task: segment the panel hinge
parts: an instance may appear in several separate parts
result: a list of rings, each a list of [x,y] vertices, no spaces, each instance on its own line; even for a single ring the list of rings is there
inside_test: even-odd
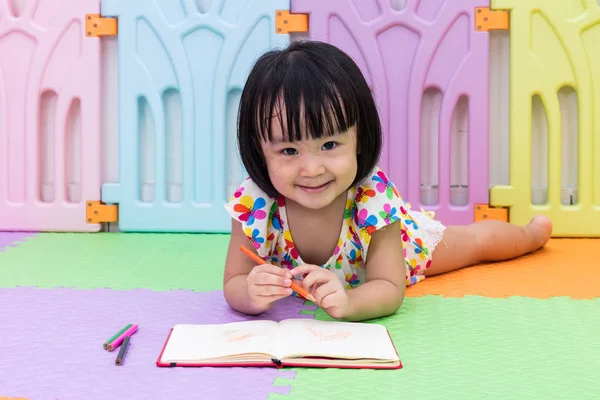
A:
[[[117,18],[112,18],[102,17],[97,14],[86,14],[86,36],[89,37],[110,36],[114,36],[118,34],[118,23]]]
[[[475,7],[475,30],[481,32],[493,30],[505,30],[509,29],[509,12],[502,10],[492,10],[488,7]]]
[[[287,34],[291,32],[308,32],[308,14],[291,14],[290,11],[284,10],[277,10],[275,18],[276,26],[276,34]]]
[[[104,204],[99,201],[86,201],[86,222],[91,224],[94,223],[101,223],[116,222],[118,219],[118,205],[108,205]]]
[[[474,221],[476,222],[486,220],[498,220],[502,221],[507,222],[509,221],[508,216],[508,208],[497,208],[491,207],[487,204],[474,204]]]

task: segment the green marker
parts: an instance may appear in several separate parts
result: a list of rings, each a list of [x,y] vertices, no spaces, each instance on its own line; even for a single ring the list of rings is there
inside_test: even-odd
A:
[[[104,343],[103,346],[104,349],[108,349],[108,345],[118,337],[124,332],[132,326],[132,324],[128,324]]]

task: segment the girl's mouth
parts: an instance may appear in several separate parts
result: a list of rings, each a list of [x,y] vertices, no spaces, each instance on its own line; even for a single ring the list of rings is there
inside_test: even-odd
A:
[[[319,186],[307,186],[297,185],[299,188],[308,193],[319,193],[325,190],[330,185],[332,181],[331,181]]]

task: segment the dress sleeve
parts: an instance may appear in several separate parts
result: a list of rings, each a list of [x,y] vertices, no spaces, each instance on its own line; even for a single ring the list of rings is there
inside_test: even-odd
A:
[[[232,218],[241,223],[243,231],[253,245],[259,255],[267,262],[271,254],[273,244],[280,231],[280,222],[277,201],[264,193],[252,180],[248,178],[239,186],[234,194],[231,198],[225,205],[226,210]]]
[[[354,223],[361,232],[361,233],[370,235],[374,232],[399,220],[405,222],[412,219],[409,213],[410,209],[410,205],[403,200],[394,184],[381,169],[376,168],[370,175],[359,183],[356,190],[356,207],[354,215]]]

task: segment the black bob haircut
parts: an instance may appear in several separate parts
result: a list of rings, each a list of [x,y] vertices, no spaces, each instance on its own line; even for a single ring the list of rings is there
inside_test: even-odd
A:
[[[319,138],[345,132],[356,125],[357,139],[357,175],[353,184],[365,178],[378,162],[382,145],[382,134],[378,112],[368,84],[356,63],[346,54],[335,46],[320,41],[294,41],[286,49],[268,51],[257,60],[250,73],[241,96],[238,119],[238,148],[243,164],[251,179],[269,196],[277,198],[278,194],[271,182],[260,144],[261,140],[271,140],[271,125],[273,117],[278,117],[280,126],[288,128],[283,133],[284,139],[291,142],[305,138]],[[280,111],[282,105],[285,109],[285,117]]]

